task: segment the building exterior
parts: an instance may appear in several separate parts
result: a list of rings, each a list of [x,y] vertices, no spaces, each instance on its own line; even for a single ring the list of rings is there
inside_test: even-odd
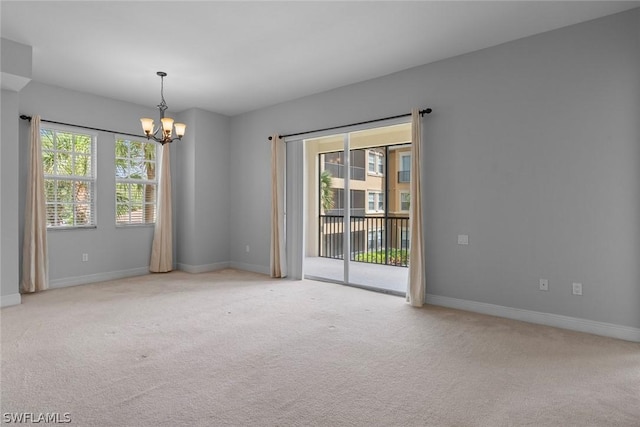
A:
[[[347,174],[344,150],[339,149],[339,144],[335,145],[337,150],[317,153],[318,210],[317,231],[318,256],[333,258],[344,258],[345,194],[345,179],[349,178],[350,230],[350,258],[354,261],[368,262],[406,266],[409,246],[409,220],[410,193],[409,180],[411,159],[410,146],[404,134],[402,138],[389,138],[380,145],[369,145],[375,141],[363,139],[360,143],[354,138],[356,147],[349,152],[349,170]],[[407,125],[402,128],[407,131]]]

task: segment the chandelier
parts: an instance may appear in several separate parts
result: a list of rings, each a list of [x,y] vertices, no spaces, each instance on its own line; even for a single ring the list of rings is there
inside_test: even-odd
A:
[[[161,77],[161,103],[157,106],[160,112],[160,119],[161,125],[154,130],[154,121],[150,118],[142,118],[140,119],[142,127],[147,139],[153,139],[163,145],[180,139],[185,135],[186,125],[182,123],[174,123],[174,119],[165,116],[164,114],[168,107],[165,101],[163,93],[163,80],[167,73],[159,70],[156,74]],[[176,138],[172,138],[172,132],[174,127],[175,129]],[[161,131],[160,136],[157,135]]]

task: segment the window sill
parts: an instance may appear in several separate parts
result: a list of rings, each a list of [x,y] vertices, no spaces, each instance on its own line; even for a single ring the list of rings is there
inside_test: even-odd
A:
[[[92,230],[97,229],[97,225],[93,225],[89,226],[65,226],[51,227],[47,227],[47,231],[67,231],[88,230]]]
[[[155,223],[146,223],[142,224],[116,224],[116,229],[120,229],[139,228],[146,228],[155,227]]]

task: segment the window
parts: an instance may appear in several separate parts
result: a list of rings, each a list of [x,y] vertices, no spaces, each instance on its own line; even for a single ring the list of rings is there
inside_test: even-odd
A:
[[[373,175],[380,176],[384,175],[384,154],[381,152],[373,149],[369,149],[368,152],[368,168],[367,170],[369,175]]]
[[[115,152],[116,202],[116,225],[150,224],[155,222],[156,210],[156,189],[157,185],[156,170],[157,144],[151,142],[144,142],[116,137]]]
[[[365,168],[365,154],[366,150],[361,149],[357,150],[351,150],[350,155],[350,180],[365,181],[366,177]]]
[[[385,174],[384,173],[384,167],[383,156],[378,154],[377,159],[378,173],[381,175]]]
[[[377,191],[368,191],[368,198],[367,211],[371,213],[372,212],[376,213],[379,212],[384,212],[384,193]]]
[[[96,225],[94,196],[95,190],[95,134],[79,133],[56,127],[41,128],[42,156],[45,186],[46,210],[47,227],[54,228],[92,227]]]
[[[400,153],[399,157],[399,161],[398,182],[401,183],[410,182],[411,158],[410,152],[406,152],[404,153]]]
[[[365,190],[350,190],[350,196],[351,216],[363,216],[365,211]],[[332,196],[331,196],[333,204],[332,208],[325,211],[325,215],[336,215],[340,216],[344,215],[344,189],[340,188],[331,188]]]
[[[410,207],[410,193],[408,192],[401,192],[400,195],[400,210],[403,211],[409,211]]]
[[[326,171],[327,169],[333,178],[345,178],[344,165],[344,151],[336,152],[321,154],[321,163]],[[350,153],[350,171],[349,176],[351,180],[365,181],[365,150],[352,150]]]
[[[328,170],[332,177],[339,178],[344,178],[343,152],[336,152],[334,153],[330,153],[322,154],[322,161],[324,168],[324,170]]]

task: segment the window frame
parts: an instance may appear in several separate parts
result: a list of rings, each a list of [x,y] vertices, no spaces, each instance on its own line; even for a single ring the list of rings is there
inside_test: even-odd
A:
[[[380,177],[384,176],[384,154],[374,149],[367,149],[367,175]]]
[[[410,212],[410,191],[406,191],[402,190],[404,191],[400,191],[399,196],[399,207],[401,212]],[[409,202],[408,200],[409,206],[407,209],[403,209],[403,203],[404,203],[403,199],[403,195],[405,195],[409,196]]]
[[[143,138],[136,138],[124,135],[114,135],[114,201],[115,215],[114,220],[116,228],[143,227],[155,226],[157,218],[158,187],[159,145],[152,141],[148,141]],[[127,157],[118,156],[117,151],[118,141],[126,141],[129,143],[136,142],[142,144],[143,150],[146,145],[153,145],[155,149],[155,156],[153,160],[156,172],[154,180],[132,178],[128,177],[120,178],[118,175],[118,168],[117,164],[118,160],[125,160],[132,161],[131,153],[129,148]],[[146,203],[143,198],[142,209],[144,211],[146,205],[154,205],[153,221],[149,222],[131,222],[132,218],[132,209],[133,205],[130,199],[127,204],[118,201],[118,184],[133,185],[141,185],[145,186],[150,185],[154,186],[154,203]],[[118,210],[120,205],[126,205],[128,208],[128,222],[119,221],[119,217]]]
[[[367,173],[370,175],[376,175],[376,168],[377,164],[376,157],[377,157],[375,151],[371,150],[366,150],[368,151],[367,162]]]
[[[378,153],[377,156],[377,174],[380,176],[384,176],[384,157],[383,155]]]
[[[385,213],[384,205],[385,199],[384,192],[380,190],[367,190],[366,201],[366,213]],[[370,203],[374,202],[373,203],[374,209],[370,209]],[[373,200],[370,198],[373,197]],[[382,207],[382,209],[379,208]]]
[[[71,230],[96,229],[98,224],[97,203],[97,141],[98,133],[87,129],[46,122],[40,126],[41,149],[40,149],[45,189],[46,223],[46,229],[58,231]],[[70,181],[74,189],[76,182],[83,181],[89,184],[89,203],[78,203],[74,194],[72,202],[64,202],[73,206],[73,225],[49,225],[49,205],[61,205],[58,200],[51,201],[48,196],[47,187],[47,181],[53,181],[57,184],[62,181]],[[72,174],[64,175],[47,173],[44,163],[45,153],[52,153],[55,160],[57,153],[67,153],[71,155],[71,168],[75,170],[76,158],[87,154],[75,151],[75,140],[78,135],[90,137],[89,154],[90,176],[85,176]],[[72,146],[71,151],[59,150],[57,146],[57,136],[60,132],[72,135]],[[89,204],[90,218],[87,224],[78,224],[76,206],[83,204]],[[43,132],[52,132],[53,141],[53,148],[45,148],[43,141]],[[58,164],[54,159],[52,167],[57,168]]]
[[[398,153],[397,158],[397,166],[398,184],[410,183],[411,163],[411,151],[403,151]],[[408,168],[405,170],[404,159],[408,159]]]

